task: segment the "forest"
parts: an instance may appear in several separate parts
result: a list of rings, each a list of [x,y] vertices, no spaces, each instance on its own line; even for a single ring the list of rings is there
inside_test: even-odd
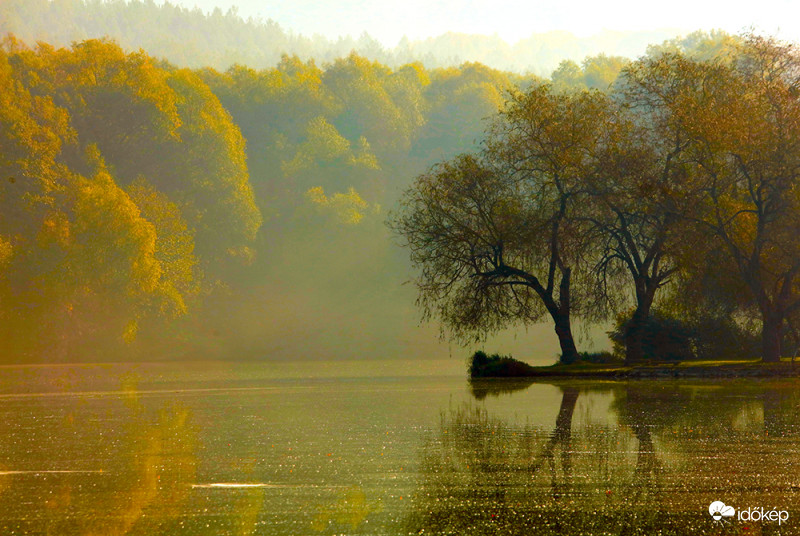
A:
[[[770,363],[797,353],[800,301],[800,250],[796,235],[800,222],[800,98],[800,56],[795,45],[748,33],[709,60],[669,51],[638,60],[624,67],[608,91],[559,91],[547,83],[510,95],[479,152],[461,155],[433,167],[408,190],[392,223],[407,245],[420,272],[416,282],[425,313],[442,319],[458,337],[497,329],[510,323],[534,322],[546,317],[553,323],[561,348],[561,362],[572,363],[579,358],[571,326],[572,317],[603,319],[616,314],[617,328],[610,336],[624,348],[626,365],[649,359],[721,358],[751,353]],[[749,348],[758,330],[761,350]]]
[[[241,16],[235,7],[224,11],[218,7],[207,14],[198,8],[188,9],[173,2],[149,0],[4,0],[0,5],[0,29],[32,44],[40,40],[59,46],[68,46],[73,42],[110,36],[126,50],[144,49],[152,55],[184,67],[196,68],[211,67],[222,71],[237,63],[259,69],[275,67],[283,54],[296,55],[304,61],[313,59],[319,63],[329,63],[354,52],[393,68],[418,61],[429,68],[456,67],[466,62],[479,62],[501,70],[547,76],[564,59],[575,61],[602,53],[613,56],[634,57],[643,53],[648,45],[674,38],[677,34],[667,31],[604,31],[590,37],[578,37],[562,30],[535,34],[511,44],[496,36],[475,35],[452,32],[419,40],[402,39],[394,46],[386,46],[367,32],[355,37],[344,34],[335,39],[318,35],[306,36],[283,28],[273,20]]]
[[[260,329],[301,318],[324,338],[325,324],[352,329],[356,339],[374,315],[363,306],[370,301],[389,303],[387,315],[400,314],[390,281],[406,270],[384,227],[385,208],[412,177],[438,158],[476,147],[483,121],[501,105],[504,91],[525,80],[477,64],[430,71],[415,63],[395,70],[353,54],[323,67],[285,55],[276,67],[258,71],[239,65],[226,71],[181,69],[141,52],[128,53],[109,40],[88,40],[63,49],[40,43],[34,49],[9,36],[2,49],[2,251],[2,336],[9,355],[26,360],[102,359],[113,348],[115,357],[145,355],[154,347],[165,345],[171,355],[223,355],[231,345],[252,344],[257,352],[276,344]],[[320,302],[339,309],[332,319]],[[375,341],[383,323],[373,319]]]
[[[436,338],[438,323],[419,327],[419,312],[413,305],[416,289],[400,284],[409,278],[408,250],[397,247],[398,235],[384,223],[396,219],[409,186],[486,164],[489,152],[499,150],[504,119],[522,118],[533,98],[576,113],[612,112],[612,104],[621,93],[618,76],[667,54],[703,62],[729,56],[742,39],[722,33],[698,33],[650,47],[640,62],[601,54],[576,61],[562,60],[548,79],[498,70],[476,62],[438,68],[416,62],[391,66],[354,52],[323,63],[284,53],[272,67],[257,68],[238,63],[219,71],[207,55],[176,63],[115,43],[126,31],[110,26],[112,38],[82,40],[65,47],[7,36],[0,52],[0,176],[2,212],[0,218],[0,329],[6,362],[100,361],[134,359],[229,358],[352,357],[426,351]],[[585,307],[579,290],[573,291],[572,314],[588,322],[611,322],[632,305],[621,269],[610,261],[604,295],[592,300],[598,307]],[[544,318],[532,301],[521,311],[504,310],[490,320],[464,324],[444,318],[445,334],[463,343],[510,326],[529,325]],[[759,309],[746,302],[715,304],[736,349],[751,344]],[[10,28],[14,10],[72,7],[65,27],[84,24],[77,14],[91,2],[4,4],[0,28]],[[686,313],[663,292],[654,295],[645,316],[669,319]],[[168,5],[102,2],[105,10],[173,9],[212,24],[214,18]],[[615,136],[636,136],[634,125]],[[738,283],[718,280],[727,292]],[[582,271],[576,268],[574,278],[578,290]],[[57,44],[64,36],[44,35]]]

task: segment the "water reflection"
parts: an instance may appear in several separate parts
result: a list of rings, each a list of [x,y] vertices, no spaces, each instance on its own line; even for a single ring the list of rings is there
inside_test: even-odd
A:
[[[472,402],[445,411],[439,428],[423,446],[420,485],[406,524],[412,534],[800,534],[795,504],[800,496],[799,396],[796,383],[709,383],[692,385],[666,382],[635,382],[610,384],[560,383],[561,405],[550,432],[492,416],[482,403]],[[716,499],[741,508],[759,507],[789,510],[790,522],[781,527],[769,522],[713,521],[706,509]],[[587,416],[576,420],[576,404],[580,398],[611,397],[610,408],[614,418],[610,423]],[[479,402],[493,396],[514,395],[510,385],[485,383],[471,390]]]
[[[329,532],[333,529],[343,529],[349,528],[349,532],[356,531],[366,520],[369,515],[382,510],[382,503],[379,499],[375,501],[369,501],[367,495],[361,486],[351,486],[335,502],[320,509],[311,524],[311,528],[317,532]],[[335,531],[341,533],[341,530]]]
[[[120,397],[90,409],[91,399],[78,404],[63,404],[56,398],[45,397],[28,406],[15,401],[6,404],[19,404],[12,420],[6,419],[6,432],[0,438],[5,466],[17,467],[0,476],[0,534],[107,535],[166,533],[175,526],[189,498],[189,484],[196,479],[196,433],[189,410],[176,402],[167,402],[156,408],[146,408],[138,396],[135,377],[124,376],[120,384]],[[50,426],[43,429],[36,422],[44,419],[51,422]]]
[[[469,385],[472,396],[477,400],[483,400],[489,397],[498,397],[527,389],[534,383],[532,380],[518,380],[470,380]]]
[[[800,393],[797,382],[565,382],[550,384],[518,382],[465,382],[462,377],[400,377],[318,380],[242,380],[250,372],[230,371],[231,382],[205,369],[185,372],[160,365],[154,368],[61,369],[33,382],[16,381],[32,369],[13,371],[14,381],[0,379],[0,533],[70,536],[107,535],[277,536],[327,534],[565,534],[800,534],[800,514],[794,507],[800,499]],[[717,524],[707,512],[712,500],[734,506],[788,509],[791,518],[782,526],[733,520]]]

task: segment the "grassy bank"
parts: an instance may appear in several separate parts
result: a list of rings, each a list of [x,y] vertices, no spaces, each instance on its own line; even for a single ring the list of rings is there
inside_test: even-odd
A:
[[[616,379],[633,378],[723,378],[750,377],[791,377],[800,375],[800,364],[795,364],[788,360],[777,363],[764,363],[760,360],[716,361],[689,361],[673,363],[649,363],[637,365],[626,365],[619,363],[596,363],[580,362],[568,365],[556,364],[549,366],[532,366],[508,356],[500,356],[496,354],[491,356],[478,352],[470,359],[469,372],[471,378],[535,378],[539,377],[556,378],[612,378]]]

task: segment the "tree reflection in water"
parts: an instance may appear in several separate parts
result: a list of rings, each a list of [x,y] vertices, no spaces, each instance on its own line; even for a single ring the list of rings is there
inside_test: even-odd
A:
[[[560,534],[569,535],[800,534],[800,464],[800,390],[796,381],[665,382],[563,382],[547,387],[525,383],[474,382],[470,388],[476,400],[446,409],[432,430],[427,408],[418,428],[407,426],[395,410],[379,425],[361,415],[326,436],[308,419],[313,435],[284,435],[294,441],[278,452],[263,425],[271,412],[260,413],[263,394],[249,392],[232,401],[204,393],[176,398],[155,391],[141,395],[134,375],[106,395],[52,396],[4,397],[5,434],[0,435],[0,534],[133,535],[413,534]],[[783,527],[762,523],[714,523],[707,506],[718,499],[738,509],[756,507],[789,509],[790,519]],[[347,412],[364,404],[350,404],[350,396],[361,395],[360,401],[376,401],[373,391],[341,390]],[[536,425],[500,416],[525,411],[533,399]],[[339,458],[318,447],[323,441],[343,443]],[[392,409],[417,401],[410,395]],[[549,391],[558,395],[554,401],[541,396]],[[325,413],[330,416],[349,415],[339,410]]]
[[[176,532],[180,527],[180,519],[188,502],[197,467],[196,434],[190,410],[175,402],[166,402],[156,409],[144,405],[140,399],[134,376],[122,378],[120,404],[108,405],[106,414],[92,411],[76,411],[66,406],[62,410],[57,405],[52,413],[53,420],[62,422],[58,429],[59,439],[69,448],[69,441],[90,446],[91,458],[71,461],[70,465],[82,468],[76,471],[66,470],[57,460],[49,459],[33,450],[29,453],[38,467],[53,468],[53,471],[13,473],[2,477],[6,487],[15,486],[16,496],[0,494],[0,511],[16,513],[6,517],[5,525],[0,528],[2,534],[102,535],[109,536],[132,534],[166,534]],[[104,420],[112,410],[124,416],[124,426],[114,430]],[[41,443],[32,448],[41,448]]]
[[[764,384],[681,384],[666,382],[634,382],[613,384],[560,384],[561,404],[551,432],[494,418],[481,403],[468,403],[444,412],[439,429],[423,446],[420,485],[406,523],[409,534],[676,534],[756,534],[779,533],[769,524],[715,523],[706,510],[712,500],[725,500],[737,505],[791,508],[798,497],[797,476],[798,396],[794,388],[782,388]],[[603,424],[586,419],[574,419],[579,397],[603,390],[612,395],[611,409],[617,423]],[[472,389],[478,400],[516,390],[502,383],[494,393],[486,382]]]

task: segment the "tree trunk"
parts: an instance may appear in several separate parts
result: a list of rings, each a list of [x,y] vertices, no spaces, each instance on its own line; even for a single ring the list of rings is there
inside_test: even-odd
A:
[[[628,365],[644,360],[644,338],[647,322],[655,293],[657,288],[654,281],[637,281],[636,288],[637,306],[625,329],[625,339],[626,351],[625,364]]]
[[[562,399],[556,421],[556,426],[553,435],[557,442],[562,443],[568,443],[571,437],[571,429],[572,419],[580,391],[575,387],[561,387],[562,391]]]
[[[571,330],[571,324],[569,314],[556,314],[552,317],[555,323],[555,330],[559,340],[561,351],[560,363],[565,364],[574,363],[578,358],[578,353]]]
[[[648,315],[641,310],[641,307],[637,307],[627,325],[625,329],[625,339],[626,351],[625,364],[628,365],[642,361],[644,357],[643,339]]]
[[[774,437],[779,437],[787,433],[790,433],[789,426],[786,419],[786,407],[782,408],[782,403],[788,402],[783,399],[780,392],[767,388],[762,395],[763,413],[763,424],[765,433]]]
[[[560,362],[564,364],[571,364],[578,360],[578,354],[571,329],[570,312],[571,307],[570,298],[571,271],[568,267],[562,270],[562,275],[559,287],[559,295],[560,307],[554,307],[556,303],[553,303],[550,311],[555,324],[555,330],[558,337],[561,349],[561,353]]]
[[[763,315],[762,336],[762,362],[779,362],[781,357],[782,319],[779,315],[772,312],[768,312]]]
[[[658,464],[654,445],[652,439],[650,428],[646,425],[639,423],[632,428],[638,441],[638,445],[637,462],[635,472],[636,493],[640,494],[653,487],[653,479],[658,468]]]
[[[537,278],[523,271],[506,266],[504,275],[513,275],[522,278],[539,296],[554,322],[561,349],[560,363],[567,364],[575,362],[578,358],[578,354],[571,329],[570,312],[570,284],[571,268],[563,268],[559,285],[558,302],[556,300],[552,289],[550,285],[546,288],[541,285]]]
[[[580,390],[574,387],[565,387],[563,391],[561,404],[556,421],[556,426],[551,438],[548,451],[551,473],[551,482],[552,494],[554,498],[559,498],[570,492],[572,487],[571,442],[571,429],[573,416]],[[557,477],[555,458],[553,451],[557,444],[560,448],[560,460],[563,473],[563,481],[559,483]]]

